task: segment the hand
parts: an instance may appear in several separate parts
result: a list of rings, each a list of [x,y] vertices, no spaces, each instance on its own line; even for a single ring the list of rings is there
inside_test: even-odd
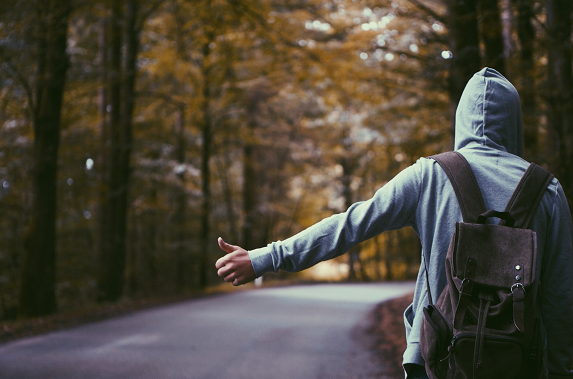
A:
[[[226,282],[231,282],[235,286],[241,285],[253,281],[256,277],[252,264],[247,251],[244,249],[238,246],[228,244],[219,236],[218,241],[219,247],[227,253],[229,253],[217,260],[215,265],[218,270],[218,276],[223,277]]]

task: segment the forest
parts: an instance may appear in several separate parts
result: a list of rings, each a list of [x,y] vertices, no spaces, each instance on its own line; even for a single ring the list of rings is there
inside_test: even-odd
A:
[[[0,320],[39,316],[127,298],[142,298],[186,293],[220,283],[213,262],[223,254],[216,244],[218,235],[249,250],[290,236],[358,201],[368,199],[398,172],[423,157],[452,149],[455,108],[468,78],[485,66],[495,68],[512,82],[520,93],[524,124],[524,158],[551,170],[564,186],[570,207],[573,203],[573,128],[572,1],[566,0],[18,0],[2,0],[0,10]],[[420,264],[420,244],[412,229],[384,232],[333,261],[341,280],[365,281],[415,278]]]

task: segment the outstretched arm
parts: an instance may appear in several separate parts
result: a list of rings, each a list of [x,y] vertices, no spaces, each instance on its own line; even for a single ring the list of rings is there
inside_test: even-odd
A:
[[[347,211],[330,217],[283,241],[274,242],[265,247],[248,251],[238,246],[229,245],[219,238],[219,246],[229,254],[219,259],[216,264],[219,276],[236,286],[251,281],[267,272],[283,270],[288,272],[301,271],[321,261],[331,259],[344,253],[357,244],[387,230],[397,229],[406,226],[414,226],[418,199],[421,186],[421,168],[419,162],[405,169],[379,190],[370,200],[353,204]]]
[[[248,251],[256,276],[261,276],[267,272],[276,272],[280,270],[290,272],[300,271],[310,267],[319,262],[334,258],[346,252],[359,243],[375,236],[384,231],[397,229],[407,226],[415,226],[415,219],[420,190],[422,186],[421,161],[405,169],[380,189],[376,193],[370,200],[353,204],[345,212],[326,218],[292,237],[282,241],[276,241],[263,248]]]
[[[223,277],[226,282],[231,282],[235,286],[241,285],[253,281],[256,277],[248,252],[244,249],[238,246],[228,244],[219,236],[218,241],[219,247],[227,253],[229,253],[217,260],[216,265],[218,276]]]

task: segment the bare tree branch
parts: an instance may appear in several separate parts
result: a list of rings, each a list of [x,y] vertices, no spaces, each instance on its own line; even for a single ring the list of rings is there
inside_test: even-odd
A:
[[[187,105],[186,103],[175,99],[170,95],[159,92],[140,91],[136,93],[137,98],[138,97],[145,97],[149,98],[160,99],[167,103],[176,107],[186,107]]]
[[[13,76],[17,81],[25,90],[27,99],[29,103],[28,111],[30,114],[30,116],[33,116],[34,102],[33,92],[31,87],[29,83],[23,75],[11,61],[7,56],[4,51],[4,50],[0,45],[0,61],[2,61],[7,65],[11,72]]]
[[[163,2],[163,0],[157,0],[153,2],[152,2],[151,6],[146,11],[141,13],[141,16],[137,23],[135,27],[135,31],[139,34],[142,30],[144,26],[145,22],[160,6]]]
[[[437,20],[445,25],[449,25],[445,16],[439,14],[429,7],[423,4],[418,0],[408,0],[410,3],[419,9],[428,14]]]
[[[531,18],[538,23],[547,34],[549,34],[549,30],[546,24],[541,20],[539,18],[537,14],[536,14]]]

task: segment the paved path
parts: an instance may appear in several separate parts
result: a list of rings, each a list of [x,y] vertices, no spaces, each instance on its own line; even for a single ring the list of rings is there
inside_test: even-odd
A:
[[[260,289],[215,296],[138,312],[130,315],[0,345],[0,379],[17,378],[21,379],[46,378],[68,379],[83,378],[131,378],[144,379],[181,378],[209,378],[314,379],[381,378],[382,368],[368,349],[368,338],[363,331],[369,310],[378,302],[413,292],[413,283],[392,283],[388,284],[336,284]]]

